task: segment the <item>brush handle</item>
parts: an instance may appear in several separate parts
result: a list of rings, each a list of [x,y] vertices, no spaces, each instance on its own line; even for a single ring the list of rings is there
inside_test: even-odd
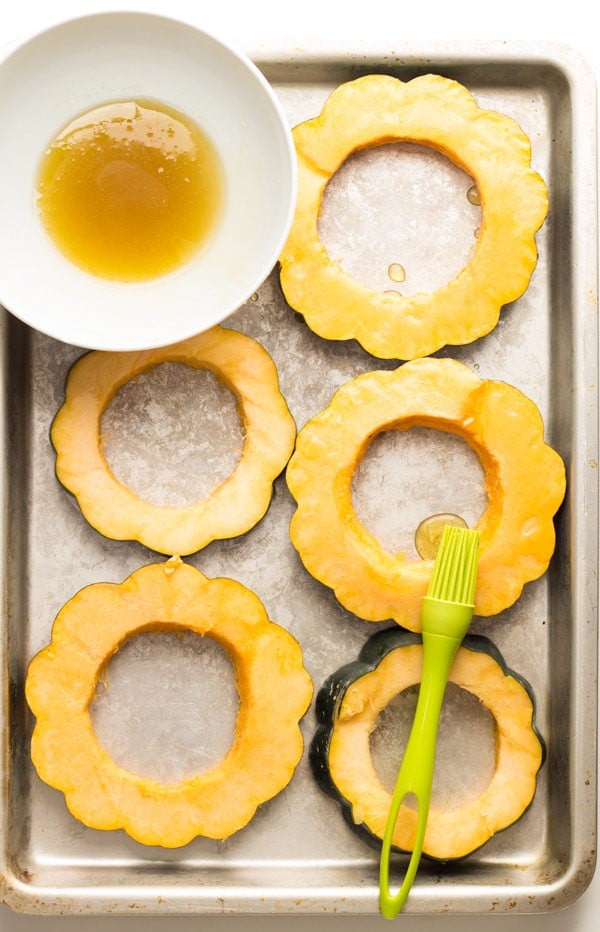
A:
[[[393,794],[382,845],[380,864],[380,908],[382,916],[389,919],[394,918],[402,909],[414,880],[421,856],[427,823],[434,769],[435,753],[439,719],[450,668],[462,638],[423,631],[423,665],[416,711],[407,746]],[[389,885],[389,862],[393,835],[401,805],[406,796],[411,793],[415,795],[418,805],[416,835],[410,860],[399,891],[393,895]]]

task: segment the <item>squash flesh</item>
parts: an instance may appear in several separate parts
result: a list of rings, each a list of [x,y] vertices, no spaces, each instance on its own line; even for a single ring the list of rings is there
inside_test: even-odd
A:
[[[488,786],[477,798],[453,809],[430,809],[423,853],[432,858],[445,860],[463,857],[482,845],[497,832],[516,822],[529,805],[535,793],[537,774],[543,759],[543,745],[533,725],[534,706],[527,688],[494,657],[487,654],[480,638],[476,649],[470,647],[468,638],[457,654],[450,673],[449,681],[477,696],[496,721],[497,752],[495,772]],[[324,691],[333,689],[331,680],[339,684],[340,694],[336,703],[329,704],[321,693],[317,700],[317,712],[321,711],[320,739],[328,735],[316,751],[317,742],[313,741],[313,769],[319,781],[323,783],[323,771],[327,772],[336,798],[351,809],[353,822],[379,840],[384,836],[392,796],[382,784],[374,767],[370,747],[370,735],[377,725],[378,716],[394,697],[420,681],[422,662],[422,646],[414,641],[404,641],[405,632],[397,629],[377,635],[385,650],[374,666],[370,663],[349,665],[333,675]],[[417,821],[417,811],[402,805],[393,837],[393,846],[404,851],[412,851]]]
[[[303,315],[309,327],[323,338],[337,340],[357,339],[368,352],[381,358],[410,359],[428,355],[446,344],[466,344],[495,328],[502,306],[524,293],[538,258],[534,236],[544,220],[548,209],[547,189],[541,177],[531,169],[531,144],[519,126],[507,116],[480,108],[465,87],[438,75],[424,75],[406,83],[387,75],[368,75],[341,85],[329,96],[320,115],[294,128],[299,171],[299,190],[295,219],[280,259],[282,288],[289,305]],[[316,227],[326,184],[347,157],[356,150],[393,141],[409,141],[436,148],[473,177],[480,194],[483,218],[472,260],[455,278],[434,292],[404,296],[376,291],[360,284],[330,259]]]
[[[192,567],[181,563],[144,566],[121,584],[93,584],[74,596],[56,617],[51,644],[36,656],[28,669],[26,698],[37,720],[32,739],[32,759],[41,779],[64,793],[69,810],[83,823],[98,830],[122,828],[140,843],[170,847],[182,846],[198,835],[223,839],[239,830],[252,818],[257,806],[276,795],[289,782],[303,751],[303,741],[298,723],[311,701],[312,683],[302,664],[301,648],[289,633],[268,619],[261,601],[241,584],[229,579],[209,579]],[[141,632],[184,629],[215,638],[227,651],[235,667],[240,703],[233,746],[215,768],[178,782],[163,784],[127,771],[117,765],[96,738],[88,710],[102,668],[128,637]]]
[[[56,473],[61,484],[75,495],[85,519],[104,536],[119,540],[137,540],[158,553],[187,555],[201,549],[213,540],[233,537],[246,532],[264,516],[271,498],[273,481],[285,467],[294,445],[296,430],[294,421],[279,390],[277,372],[272,359],[258,343],[246,335],[219,326],[198,336],[169,347],[135,353],[88,353],[77,362],[69,374],[64,402],[52,425],[51,438],[57,454]],[[187,507],[156,506],[140,498],[112,474],[104,457],[99,427],[101,415],[119,389],[132,378],[165,361],[176,362],[210,370],[232,390],[238,399],[245,435],[240,461],[230,477],[205,499]]]
[[[420,630],[420,611],[434,562],[408,559],[403,553],[389,554],[359,521],[352,504],[352,476],[372,437],[383,430],[420,426],[452,432],[466,441],[480,458],[484,471],[488,505],[476,526],[481,535],[475,610],[477,615],[494,615],[516,602],[525,583],[539,577],[546,570],[555,545],[553,517],[565,494],[565,469],[559,454],[544,442],[542,418],[533,402],[509,384],[482,380],[466,366],[452,359],[419,359],[388,372],[369,372],[339,388],[329,405],[300,431],[287,471],[287,483],[298,505],[290,526],[291,539],[309,573],[333,590],[341,605],[367,621],[393,620],[414,631]]]

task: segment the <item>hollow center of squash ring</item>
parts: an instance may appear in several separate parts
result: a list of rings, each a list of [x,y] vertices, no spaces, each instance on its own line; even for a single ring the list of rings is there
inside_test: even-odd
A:
[[[431,148],[410,143],[389,143],[356,151],[342,165],[328,183],[323,196],[317,231],[332,260],[338,262],[353,279],[375,290],[395,290],[405,295],[436,290],[454,278],[469,261],[482,220],[481,209],[473,192],[474,180],[441,153]],[[397,275],[399,265],[404,272]]]
[[[212,637],[201,637],[192,631],[158,631],[140,633],[127,640],[106,666],[100,678],[90,708],[91,720],[98,739],[117,765],[130,772],[164,783],[176,782],[214,767],[225,755],[232,744],[239,703],[233,666],[226,651]]]
[[[496,765],[496,727],[494,718],[477,697],[450,682],[446,690],[439,726],[431,804],[436,809],[449,810],[460,808],[483,793],[492,780]],[[413,686],[396,696],[378,716],[376,727],[370,738],[371,755],[378,777],[389,792],[393,791],[399,768],[409,736],[417,702],[418,686]],[[412,805],[407,798],[406,805]]]
[[[102,415],[101,426],[104,456],[113,475],[142,499],[156,505],[183,507],[204,499],[231,475],[240,460],[244,437],[235,396],[211,371],[193,368],[182,363],[164,362],[130,380],[120,388]]]
[[[387,551],[394,554],[400,551],[413,559],[419,559],[414,539],[416,529],[423,520],[434,514],[445,513],[460,515],[470,527],[475,525],[488,504],[484,486],[484,470],[477,455],[461,437],[439,429],[415,427],[408,430],[393,429],[379,432],[370,443],[355,471],[352,484],[353,507],[359,520]]]

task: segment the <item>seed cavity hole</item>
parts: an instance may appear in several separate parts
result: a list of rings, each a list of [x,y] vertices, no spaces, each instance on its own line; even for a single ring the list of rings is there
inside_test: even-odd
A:
[[[330,257],[357,281],[376,290],[389,291],[389,281],[402,282],[402,295],[433,291],[453,279],[472,257],[473,229],[481,225],[482,216],[478,192],[472,178],[439,151],[413,143],[388,143],[356,151],[345,161],[326,186],[318,223],[319,235]],[[389,270],[394,267],[401,269],[403,277],[395,278]]]
[[[417,427],[407,430],[386,430],[376,435],[368,447],[354,474],[352,486],[352,501],[358,519],[389,553],[395,554],[401,552],[411,559],[419,559],[419,554],[415,544],[415,532],[421,523],[430,516],[443,513],[461,516],[470,528],[476,524],[488,504],[484,484],[484,471],[476,454],[461,438],[441,430]]]
[[[431,802],[432,808],[450,810],[464,806],[483,793],[492,780],[496,764],[496,724],[493,716],[476,696],[450,682],[447,686],[439,724]],[[378,716],[376,727],[370,737],[370,748],[374,767],[379,778],[387,790],[392,794],[408,740],[416,708],[419,687],[415,685],[396,696]],[[407,796],[405,804],[417,809],[416,800],[411,802]]]
[[[157,631],[138,634],[129,639],[111,659],[103,670],[90,706],[90,715],[97,738],[117,765],[132,773],[164,783],[175,782],[215,767],[232,745],[239,703],[233,666],[226,651],[213,639],[189,631],[181,632]]]
[[[130,380],[119,389],[103,414],[100,426],[104,456],[113,475],[141,498],[157,506],[185,507],[205,498],[229,477],[240,461],[244,436],[235,395],[210,371],[191,367],[182,363],[164,362]]]

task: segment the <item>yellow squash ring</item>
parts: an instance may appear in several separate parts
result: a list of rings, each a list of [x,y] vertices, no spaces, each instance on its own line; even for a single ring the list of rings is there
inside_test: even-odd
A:
[[[565,470],[560,456],[544,442],[542,420],[536,405],[519,391],[506,383],[482,380],[466,366],[454,360],[429,358],[411,361],[393,371],[375,371],[360,376],[343,386],[325,409],[301,430],[287,470],[287,483],[298,505],[291,523],[291,539],[309,573],[334,590],[340,603],[366,621],[394,620],[413,631],[420,631],[420,610],[434,562],[407,559],[403,553],[389,554],[359,521],[352,504],[352,476],[371,439],[380,431],[421,426],[445,431],[462,437],[477,454],[484,469],[488,505],[476,526],[481,533],[475,613],[492,616],[516,602],[525,583],[539,577],[546,570],[555,545],[553,517],[565,494]]]
[[[467,344],[495,328],[502,306],[524,293],[537,260],[534,235],[546,217],[548,204],[546,184],[531,168],[530,140],[510,117],[480,108],[464,86],[438,75],[424,75],[406,83],[387,75],[369,75],[341,85],[327,100],[320,115],[294,128],[299,170],[299,191],[296,213],[289,237],[280,258],[282,289],[291,307],[303,314],[310,329],[324,338],[336,340],[357,339],[368,352],[381,358],[408,359],[428,355],[447,344]],[[474,178],[480,195],[483,219],[472,260],[454,279],[436,291],[406,296],[377,291],[362,285],[332,262],[316,228],[325,186],[343,162],[354,150],[395,141],[409,141],[436,148]]]
[[[26,685],[26,698],[37,720],[32,739],[32,760],[42,780],[63,792],[69,809],[78,820],[95,829],[122,829],[143,844],[173,847],[186,844],[197,835],[223,839],[247,824],[260,804],[273,797],[287,784],[303,752],[303,740],[298,723],[312,699],[312,681],[303,666],[300,646],[287,631],[268,619],[261,601],[240,583],[229,579],[208,579],[192,566],[172,562],[142,567],[121,584],[93,584],[82,590],[62,608],[54,624],[51,643],[30,664]],[[88,709],[104,665],[127,639],[143,631],[190,631],[216,639],[228,652],[236,670],[240,702],[234,745],[215,768],[178,782],[163,784],[124,770],[116,764],[95,736]]]
[[[65,400],[52,425],[51,438],[57,454],[56,470],[59,481],[76,496],[83,515],[104,536],[119,540],[137,540],[151,549],[167,555],[194,553],[216,539],[230,538],[246,532],[264,516],[271,498],[273,481],[284,469],[294,446],[296,427],[278,385],[278,375],[271,357],[256,341],[243,334],[220,327],[215,327],[199,336],[165,348],[125,353],[91,352],[82,357],[69,372]],[[232,475],[205,499],[186,507],[157,506],[141,499],[112,474],[103,455],[99,423],[101,416],[115,394],[126,382],[156,365],[168,361],[213,371],[237,396],[245,431],[245,440],[240,460]]]

